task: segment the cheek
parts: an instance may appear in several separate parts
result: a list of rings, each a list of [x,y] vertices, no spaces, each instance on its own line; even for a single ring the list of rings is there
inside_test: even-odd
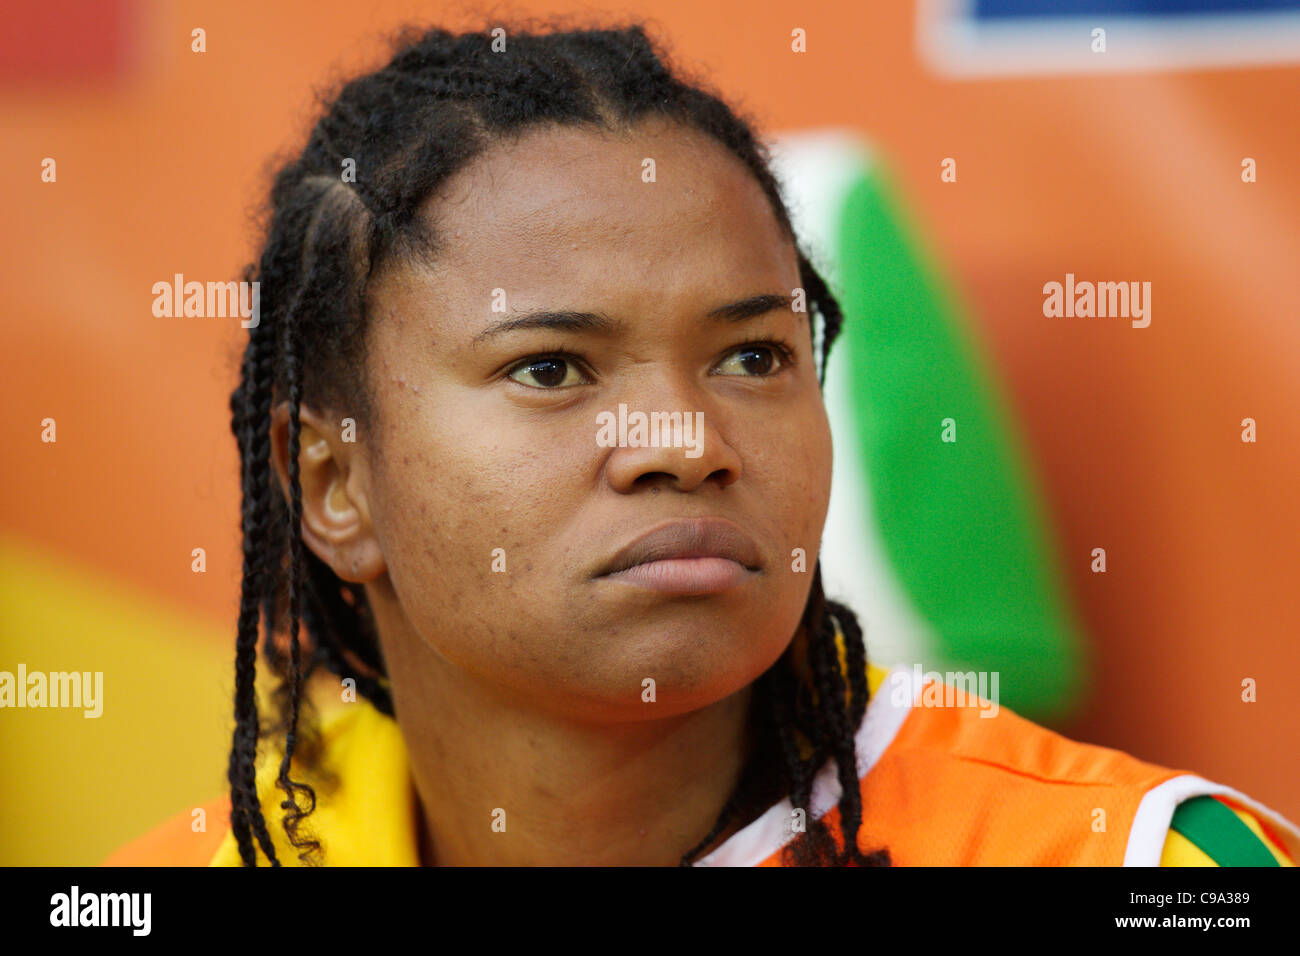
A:
[[[789,539],[789,548],[802,547],[810,557],[815,556],[820,543],[829,504],[832,468],[832,448],[830,428],[823,407],[819,400],[810,405],[806,414],[783,419],[779,424],[768,426],[749,442],[750,451],[746,456],[746,477],[760,489],[764,501],[778,527],[778,532]]]
[[[587,489],[576,470],[574,450],[537,441],[535,432],[522,433],[467,410],[435,414],[430,409],[449,405],[431,401],[427,408],[406,406],[398,423],[378,436],[385,455],[376,470],[371,515],[395,594],[413,630],[446,657],[482,672],[495,665],[512,666],[552,653],[545,643],[558,630],[553,619],[563,610],[556,578],[571,559],[555,529],[565,527]]]

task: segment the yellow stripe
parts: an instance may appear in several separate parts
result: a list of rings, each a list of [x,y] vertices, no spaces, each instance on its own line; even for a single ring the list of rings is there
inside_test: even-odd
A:
[[[868,662],[868,683],[870,695],[874,698],[888,673],[886,671]]]
[[[1218,867],[1217,863],[1192,842],[1178,832],[1169,830],[1160,860],[1160,867]]]

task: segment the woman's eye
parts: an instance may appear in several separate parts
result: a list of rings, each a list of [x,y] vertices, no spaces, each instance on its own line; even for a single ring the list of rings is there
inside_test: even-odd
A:
[[[785,364],[778,348],[772,345],[760,344],[751,344],[735,349],[717,365],[717,374],[752,376],[763,376],[772,374]]]
[[[545,389],[551,389],[583,384],[586,380],[576,367],[572,360],[557,356],[551,356],[532,359],[520,364],[510,371],[508,377],[526,386]]]

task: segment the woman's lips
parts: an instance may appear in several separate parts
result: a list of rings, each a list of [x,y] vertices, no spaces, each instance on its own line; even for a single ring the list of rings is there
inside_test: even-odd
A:
[[[753,539],[734,523],[725,519],[713,517],[675,520],[658,525],[626,545],[598,568],[593,578],[615,581],[663,593],[687,595],[717,593],[738,586],[761,569],[761,555]]]
[[[737,586],[754,573],[735,561],[719,557],[694,557],[656,560],[641,564],[604,576],[608,580],[619,581],[667,594],[694,595],[718,593]]]

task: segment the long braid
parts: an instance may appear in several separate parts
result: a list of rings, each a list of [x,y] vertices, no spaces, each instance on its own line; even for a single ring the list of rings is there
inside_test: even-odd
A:
[[[814,739],[824,742],[834,759],[841,792],[839,803],[844,849],[835,852],[820,821],[810,825],[807,839],[795,842],[786,849],[794,862],[810,862],[834,853],[836,863],[851,863],[861,866],[890,866],[890,859],[887,848],[863,855],[857,839],[863,816],[855,739],[869,700],[865,639],[855,614],[845,605],[825,599],[819,560],[814,569],[812,586],[804,620],[808,662],[813,672],[817,718],[815,722],[821,730]],[[809,258],[800,250],[799,267],[804,289],[823,320],[821,379],[824,384],[832,347],[843,325],[843,313],[836,298]],[[793,798],[795,806],[806,806],[810,795],[806,774],[798,775],[798,793]],[[814,747],[813,766],[818,768],[825,757],[820,746]],[[837,634],[843,637],[844,659],[842,667]]]
[[[844,831],[856,836],[862,813],[854,734],[855,728],[850,724],[844,676],[841,670],[835,638],[836,629],[830,615],[822,614],[820,638],[809,643],[810,661],[815,678],[817,705],[831,731],[828,735],[841,789],[841,810]],[[846,842],[845,855],[860,865],[863,861],[855,840]]]
[[[778,683],[779,693],[772,699],[779,729],[779,742],[789,784],[790,799],[793,807],[807,809],[810,802],[812,779],[809,761],[802,755],[800,735],[796,723],[793,703],[800,693],[793,670],[783,661],[773,671],[773,679]],[[804,735],[802,742],[806,744],[808,738]]]
[[[304,680],[311,675],[319,663],[342,678],[354,680],[358,692],[382,713],[393,717],[391,695],[382,676],[385,667],[369,621],[361,616],[365,610],[364,594],[356,595],[357,586],[349,583],[340,584],[332,569],[309,551],[304,553],[307,569],[307,590],[303,604],[303,621],[315,644],[315,651],[304,675]],[[347,642],[350,634],[360,634],[364,638],[353,646]],[[355,622],[350,629],[342,622]]]
[[[820,381],[824,385],[830,353],[830,347],[837,338],[843,324],[843,316],[840,306],[824,280],[805,253],[801,249],[798,253],[798,258],[801,280],[809,301],[813,303],[822,317],[823,323],[822,361],[820,371]]]
[[[303,587],[302,509],[299,454],[301,430],[300,413],[302,386],[298,365],[296,330],[291,315],[284,327],[282,345],[287,383],[289,410],[288,461],[289,481],[289,542],[290,546],[289,581],[290,712],[283,755],[277,783],[286,795],[280,807],[287,811],[284,820],[285,830],[304,863],[311,861],[320,848],[319,841],[300,837],[298,827],[302,819],[316,808],[315,794],[310,786],[293,781],[289,775],[297,736],[302,690],[302,667],[299,628]],[[305,792],[310,802],[306,811],[298,806],[297,795]]]
[[[275,854],[257,796],[255,766],[259,726],[255,689],[257,648],[267,556],[265,547],[270,511],[270,463],[269,444],[272,347],[268,331],[253,334],[245,359],[241,384],[232,397],[232,425],[240,447],[243,466],[242,489],[243,566],[236,655],[235,727],[228,771],[231,788],[231,825],[244,865],[256,866],[254,836],[270,860],[275,861]]]
[[[297,636],[301,587],[301,490],[297,480],[297,447],[289,457],[298,498],[289,505],[298,509],[297,520],[285,517],[284,501],[273,486],[270,451],[270,419],[277,383],[276,368],[280,368],[291,393],[291,443],[298,443],[298,407],[303,390],[298,369],[294,316],[304,297],[305,281],[295,292],[285,314],[279,316],[274,301],[251,332],[240,385],[232,396],[232,426],[240,447],[243,470],[243,531],[245,564],[236,655],[236,726],[230,761],[232,828],[244,865],[257,865],[250,830],[273,866],[280,866],[266,825],[256,787],[256,752],[261,734],[255,689],[259,618],[265,621],[264,653],[273,670],[284,676],[285,662],[274,640],[281,617],[279,572],[288,543],[290,656],[289,694],[281,724],[287,728],[285,764],[293,755],[301,694],[301,659]],[[287,209],[281,216],[282,228],[273,230],[262,260],[261,274],[308,273],[313,265],[306,243],[295,247],[292,238],[297,227],[310,233],[316,219],[311,206]],[[290,781],[283,765],[278,782],[289,791],[285,828],[291,844],[301,848],[294,827],[307,814],[297,807],[293,792],[306,792],[314,809],[315,798],[311,788]]]
[[[256,591],[260,538],[250,533],[254,506],[250,496],[249,472],[251,456],[248,452],[253,421],[246,385],[254,378],[251,370],[255,361],[255,352],[250,348],[244,359],[241,385],[231,396],[232,429],[241,450],[242,468],[241,474],[243,542],[242,594],[237,626],[234,715],[235,727],[227,773],[231,788],[231,827],[243,861],[252,866],[256,858],[251,830],[242,761],[247,720],[246,698],[255,681],[257,627],[259,608]],[[250,655],[247,636],[252,631],[252,646]]]

